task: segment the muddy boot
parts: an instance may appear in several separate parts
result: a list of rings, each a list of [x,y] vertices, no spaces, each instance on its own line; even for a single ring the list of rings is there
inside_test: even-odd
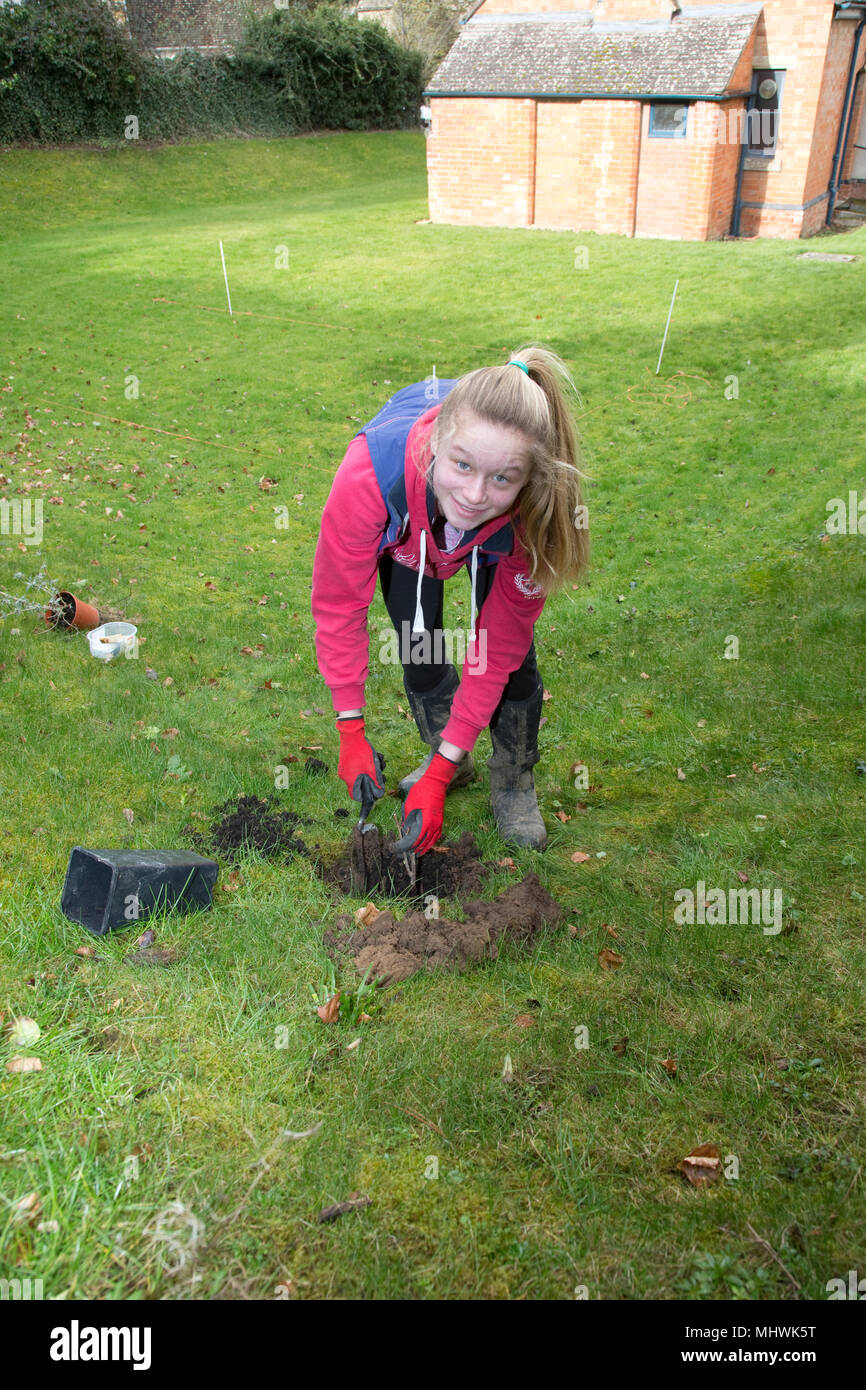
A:
[[[421,739],[430,746],[431,751],[417,768],[399,782],[399,791],[406,795],[428,768],[441,742],[441,735],[450,717],[452,698],[459,685],[459,678],[454,666],[447,668],[446,673],[439,685],[428,691],[417,693],[406,691]],[[467,753],[462,759],[448,787],[448,791],[464,786],[474,780],[475,774],[474,765],[471,755]]]
[[[543,850],[547,840],[546,829],[538,808],[532,769],[539,759],[538,731],[543,699],[543,687],[540,681],[537,690],[523,701],[504,700],[490,731],[494,751],[487,763],[490,774],[491,804],[499,833],[506,844]]]

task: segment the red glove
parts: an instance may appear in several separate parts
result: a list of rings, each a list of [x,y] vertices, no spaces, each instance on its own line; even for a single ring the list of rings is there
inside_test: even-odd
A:
[[[451,780],[457,769],[457,764],[445,758],[441,753],[437,752],[427,770],[411,789],[404,804],[402,825],[403,837],[393,846],[400,851],[411,851],[421,856],[434,846],[442,834],[446,793]]]
[[[338,775],[346,786],[350,799],[361,801],[377,799],[384,795],[384,760],[369,742],[365,735],[365,724],[362,716],[346,719],[336,719],[336,726],[340,736],[340,750]]]

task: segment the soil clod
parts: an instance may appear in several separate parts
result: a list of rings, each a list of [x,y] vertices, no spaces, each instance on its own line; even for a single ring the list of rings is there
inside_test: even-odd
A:
[[[528,874],[523,881],[506,889],[491,901],[476,900],[467,904],[465,921],[426,917],[422,911],[411,911],[399,922],[390,910],[384,910],[367,926],[358,930],[351,914],[340,914],[322,940],[334,960],[348,953],[359,973],[382,984],[405,979],[418,971],[451,968],[463,969],[470,964],[497,958],[500,941],[529,942],[542,930],[554,928],[561,920],[562,908],[545,890],[535,874]]]
[[[481,859],[477,842],[471,832],[464,832],[457,841],[441,844],[425,855],[416,857],[414,884],[411,873],[411,858],[394,849],[396,835],[390,833],[383,838],[377,826],[371,826],[363,833],[355,826],[344,850],[335,863],[321,869],[325,879],[334,883],[345,893],[365,897],[408,897],[421,902],[428,895],[460,898],[480,892],[490,868]]]
[[[256,850],[264,856],[276,856],[282,854],[310,854],[304,841],[294,834],[294,827],[303,823],[297,815],[254,796],[242,796],[235,801],[229,800],[216,809],[207,844],[218,853],[227,856],[248,850]]]

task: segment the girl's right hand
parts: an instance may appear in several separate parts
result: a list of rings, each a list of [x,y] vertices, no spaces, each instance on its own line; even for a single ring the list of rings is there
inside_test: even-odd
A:
[[[351,799],[360,802],[378,799],[384,795],[384,758],[370,743],[365,734],[365,724],[362,715],[354,718],[337,719],[336,725],[340,738],[340,750],[338,775],[344,783]]]

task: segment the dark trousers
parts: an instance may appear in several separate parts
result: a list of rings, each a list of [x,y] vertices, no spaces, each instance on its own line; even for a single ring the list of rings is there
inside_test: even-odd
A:
[[[415,614],[418,573],[396,562],[387,554],[379,559],[379,576],[384,600],[390,617],[399,636],[403,633],[402,623],[408,622],[410,629]],[[443,639],[436,635],[442,631],[444,581],[425,575],[422,580],[421,603],[425,627],[431,636],[430,646],[432,656],[444,651]],[[533,640],[521,666],[511,674],[503,693],[503,700],[523,701],[538,689],[539,677]],[[403,662],[404,687],[408,693],[421,694],[434,688],[444,679],[449,664],[432,660],[428,663]],[[496,566],[479,566],[476,579],[477,627],[483,626],[484,606],[496,574]],[[467,612],[465,622],[468,636],[469,616]],[[490,723],[495,722],[501,702]]]

